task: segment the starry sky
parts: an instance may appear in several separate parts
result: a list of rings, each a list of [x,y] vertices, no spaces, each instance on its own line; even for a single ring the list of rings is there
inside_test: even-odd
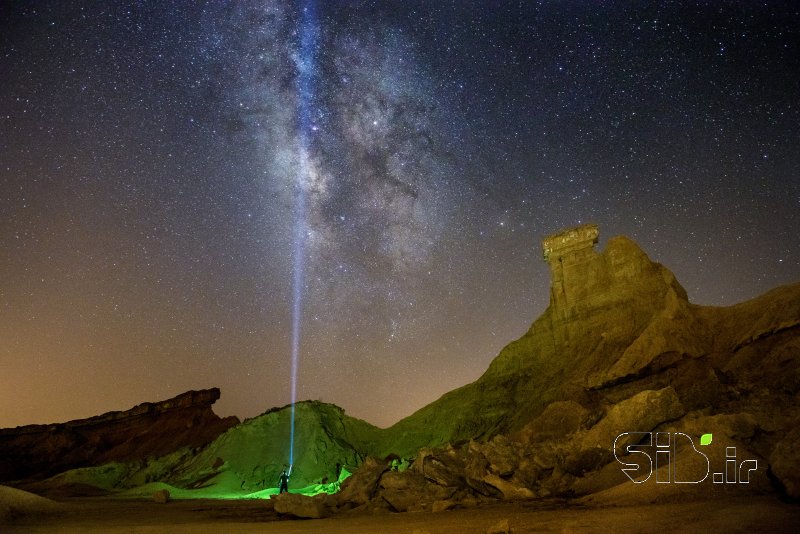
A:
[[[296,288],[301,294],[297,397],[337,403],[350,414],[384,427],[480,375],[503,346],[521,335],[548,304],[549,274],[538,243],[543,236],[580,223],[599,223],[602,242],[618,233],[630,236],[653,258],[673,270],[696,304],[731,305],[800,278],[800,6],[795,2],[685,2],[325,0],[66,2],[0,2],[0,427],[70,420],[173,396],[189,389],[221,387],[216,413],[248,417],[290,402],[291,341]]]

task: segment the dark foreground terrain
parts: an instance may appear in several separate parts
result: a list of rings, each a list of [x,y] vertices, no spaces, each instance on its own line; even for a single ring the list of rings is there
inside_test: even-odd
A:
[[[486,532],[507,522],[511,532],[674,532],[681,531],[704,532],[785,532],[800,529],[800,505],[782,502],[771,496],[758,497],[734,497],[704,501],[624,507],[619,506],[589,507],[574,501],[551,500],[493,504],[477,508],[439,512],[360,514],[344,514],[322,520],[297,520],[281,517],[263,500],[197,500],[175,501],[165,504],[143,501],[96,498],[75,499],[59,502],[59,510],[21,515],[0,526],[2,532],[280,532],[388,532],[419,533]]]

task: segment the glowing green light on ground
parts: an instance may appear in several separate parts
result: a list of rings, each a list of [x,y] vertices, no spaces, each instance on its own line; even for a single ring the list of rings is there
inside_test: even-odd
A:
[[[302,488],[290,489],[288,493],[296,494],[300,494],[308,496],[312,496],[324,493],[332,494],[338,492],[342,482],[353,473],[342,467],[338,480],[331,483],[321,484],[313,484]],[[251,493],[239,498],[268,498],[272,495],[278,494],[278,488],[268,488],[255,492]]]
[[[273,495],[278,495],[279,487],[269,488],[255,492],[225,489],[222,485],[216,486],[212,485],[207,487],[195,489],[184,489],[161,482],[153,482],[116,493],[116,497],[127,498],[150,499],[155,491],[165,489],[169,491],[171,498],[176,500],[201,499],[268,499]],[[324,484],[312,484],[308,486],[289,490],[290,493],[312,496],[324,493],[332,494],[338,492],[342,482],[353,474],[348,470],[342,467],[338,480]]]

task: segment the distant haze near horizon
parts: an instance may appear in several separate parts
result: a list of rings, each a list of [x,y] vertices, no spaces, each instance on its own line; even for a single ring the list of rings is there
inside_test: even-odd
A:
[[[339,404],[351,415],[385,427],[482,374],[503,346],[522,335],[549,304],[549,270],[541,258],[541,237],[588,221],[600,225],[600,250],[610,236],[627,235],[674,273],[695,304],[722,306],[741,302],[800,277],[800,6],[741,2],[702,6],[668,2],[639,8],[564,2],[324,2],[253,1],[183,5],[152,1],[133,6],[52,1],[8,4],[0,13],[0,420],[0,427],[73,420],[169,398],[191,389],[221,388],[215,413],[246,418],[289,403],[296,190],[306,195],[303,297],[298,397]]]

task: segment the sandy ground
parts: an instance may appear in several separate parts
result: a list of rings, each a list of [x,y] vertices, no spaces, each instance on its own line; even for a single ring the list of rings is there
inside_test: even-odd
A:
[[[431,534],[461,532],[482,532],[506,518],[513,532],[755,532],[777,532],[800,531],[800,504],[783,503],[770,496],[673,504],[656,504],[644,506],[587,508],[562,502],[506,503],[465,510],[454,510],[437,513],[420,513],[365,515],[343,515],[321,520],[291,520],[280,518],[260,500],[227,501],[217,500],[174,501],[161,505],[150,501],[117,500],[102,498],[73,499],[63,502],[62,509],[55,512],[22,515],[0,524],[0,532],[131,532],[140,533],[267,532],[296,533],[314,532],[345,533],[374,532]]]

